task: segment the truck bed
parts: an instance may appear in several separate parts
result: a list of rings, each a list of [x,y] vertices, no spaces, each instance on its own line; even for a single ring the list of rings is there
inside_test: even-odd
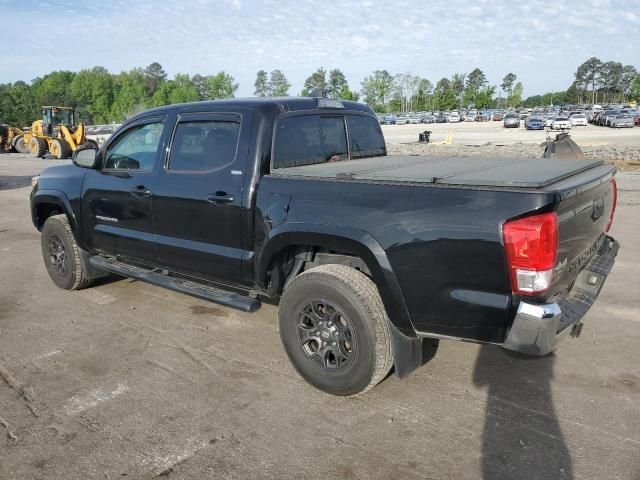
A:
[[[388,182],[430,183],[437,184],[541,189],[571,176],[604,164],[599,160],[582,160],[562,161],[538,158],[460,157],[439,157],[398,155],[293,167],[276,169],[273,174],[278,175]]]

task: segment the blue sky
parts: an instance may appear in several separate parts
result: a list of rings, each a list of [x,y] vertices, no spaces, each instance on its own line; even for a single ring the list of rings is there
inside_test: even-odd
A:
[[[0,0],[0,82],[28,81],[57,69],[79,70],[100,64],[115,73],[159,61],[168,73],[211,74],[225,69],[241,84],[237,96],[252,96],[256,70],[282,69],[293,85],[291,93],[299,93],[306,77],[318,67],[342,69],[352,88],[359,89],[361,80],[375,69],[385,69],[392,73],[412,72],[434,82],[457,72],[466,73],[479,66],[492,84],[500,84],[503,76],[511,70],[523,83],[526,95],[568,88],[578,65],[591,56],[640,67],[640,0],[524,1],[480,0],[416,1],[394,0],[345,0],[341,1],[283,0],[250,1],[246,0],[111,0],[61,1]],[[58,26],[59,32],[51,32],[51,26]]]

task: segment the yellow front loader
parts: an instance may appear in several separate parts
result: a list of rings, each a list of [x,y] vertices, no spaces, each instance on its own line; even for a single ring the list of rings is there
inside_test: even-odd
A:
[[[86,139],[85,125],[81,123],[75,124],[75,112],[73,108],[52,106],[42,106],[43,118],[34,122],[30,131],[24,133],[22,143],[27,146],[30,153],[37,157],[43,157],[48,151],[55,157],[61,159],[69,158],[75,150],[86,144],[93,144],[97,149],[97,143]]]
[[[28,149],[24,146],[23,139],[24,132],[20,129],[6,124],[0,124],[0,153],[5,152],[11,152],[16,151],[20,153],[28,153]]]

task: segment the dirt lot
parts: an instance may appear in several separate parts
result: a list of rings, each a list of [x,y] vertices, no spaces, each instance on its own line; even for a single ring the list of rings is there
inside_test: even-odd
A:
[[[364,396],[351,399],[336,398],[314,391],[295,374],[279,343],[275,307],[266,304],[257,314],[245,314],[138,282],[111,277],[94,288],[78,292],[58,290],[48,278],[40,256],[39,235],[29,221],[29,177],[53,162],[0,154],[0,418],[0,478],[7,479],[224,478],[244,478],[563,479],[640,479],[640,281],[637,274],[640,255],[637,197],[640,176],[626,173],[619,178],[624,188],[612,234],[623,244],[616,266],[597,304],[588,315],[582,337],[566,341],[555,354],[544,358],[524,358],[493,347],[443,341],[435,358],[405,381],[390,377]]]
[[[470,122],[435,124],[401,125],[388,125],[382,126],[383,132],[388,143],[404,143],[417,141],[419,132],[430,129],[433,133],[432,141],[444,141],[447,131],[452,131],[454,143],[465,145],[482,145],[487,143],[508,145],[517,143],[532,144],[538,144],[545,141],[546,137],[545,131],[529,131],[522,127],[518,128],[504,128],[502,122]],[[620,146],[637,146],[640,142],[640,128],[618,129],[590,125],[572,128],[570,132],[574,140],[581,146],[615,145]]]

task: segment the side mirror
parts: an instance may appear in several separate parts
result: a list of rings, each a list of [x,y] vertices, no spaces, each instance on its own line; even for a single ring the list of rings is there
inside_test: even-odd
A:
[[[80,167],[85,168],[90,168],[92,169],[96,167],[98,158],[98,151],[93,148],[84,148],[82,149],[78,149],[73,153],[72,160],[74,164]]]

